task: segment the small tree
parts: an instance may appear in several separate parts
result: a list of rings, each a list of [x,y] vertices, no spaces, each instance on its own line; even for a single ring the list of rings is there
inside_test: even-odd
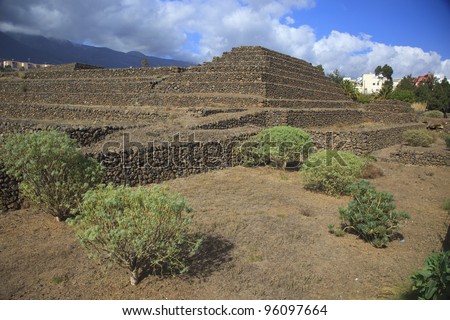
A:
[[[150,190],[140,187],[133,189],[125,186],[117,187],[101,185],[94,190],[87,192],[82,203],[79,208],[80,214],[74,219],[70,220],[70,224],[75,228],[78,238],[94,257],[108,260],[129,270],[131,284],[135,285],[141,280],[142,270],[154,273],[168,273],[185,272],[189,269],[186,258],[196,253],[200,244],[200,240],[190,241],[187,237],[188,226],[191,220],[183,214],[188,208],[183,197],[168,193],[166,189],[155,187]]]
[[[328,77],[334,82],[339,85],[342,85],[344,76],[342,75],[338,69],[335,69],[334,71],[328,74]]]
[[[141,60],[141,67],[146,68],[150,67],[149,66],[149,63],[147,58],[143,58],[145,59]]]
[[[325,74],[323,66],[320,64],[315,67],[319,70],[319,71],[321,74]]]
[[[27,198],[39,206],[45,211],[62,220],[67,218],[74,214],[74,210],[82,199],[84,193],[100,182],[102,170],[101,165],[91,158],[87,158],[81,153],[75,140],[70,139],[66,134],[54,131],[41,131],[36,133],[11,135],[6,137],[4,143],[0,148],[0,157],[6,169],[7,173],[16,178],[20,181],[19,187],[22,194]]]
[[[341,85],[342,88],[346,95],[350,97],[352,100],[356,101],[358,98],[358,92],[354,83],[348,80],[344,80]]]
[[[379,66],[376,67],[375,71],[375,75],[380,75],[380,74],[387,79],[387,80],[392,81],[393,69],[392,67],[386,64],[383,67]]]

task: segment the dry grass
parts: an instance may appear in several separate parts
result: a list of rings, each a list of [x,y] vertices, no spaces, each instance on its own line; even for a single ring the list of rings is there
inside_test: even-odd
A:
[[[367,163],[362,174],[362,177],[365,179],[374,179],[380,177],[382,177],[384,174],[383,170],[378,166],[373,163],[374,162],[370,162],[368,163]]]
[[[384,176],[371,181],[377,188],[394,194],[398,209],[410,212],[412,219],[401,229],[405,242],[393,242],[387,249],[377,249],[351,235],[338,238],[328,232],[327,224],[339,225],[338,208],[348,205],[349,197],[336,198],[307,191],[298,172],[284,172],[268,168],[253,169],[238,167],[195,175],[166,182],[172,191],[183,194],[193,209],[193,232],[205,235],[205,243],[191,273],[183,277],[158,278],[146,277],[138,287],[131,287],[121,268],[107,270],[88,259],[69,227],[35,210],[24,210],[0,216],[0,282],[0,299],[316,299],[391,299],[398,288],[409,284],[409,276],[418,269],[431,251],[440,249],[442,236],[446,231],[447,212],[442,209],[442,204],[448,196],[450,172],[445,168],[407,166],[377,162],[384,172]]]
[[[416,103],[412,103],[411,106],[414,111],[419,112],[421,113],[426,111],[427,105],[426,103],[418,102],[414,102]]]

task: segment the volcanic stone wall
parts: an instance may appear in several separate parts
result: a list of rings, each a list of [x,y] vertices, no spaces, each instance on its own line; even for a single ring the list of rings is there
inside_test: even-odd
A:
[[[226,129],[246,126],[251,125],[261,127],[269,127],[277,125],[287,125],[302,128],[322,127],[350,125],[367,122],[374,122],[388,124],[399,124],[412,123],[416,122],[416,115],[411,113],[397,113],[393,114],[381,112],[370,112],[362,110],[352,109],[328,109],[306,110],[269,110],[256,113],[235,118],[217,121],[197,126],[196,129]]]
[[[0,135],[11,133],[29,133],[44,130],[54,130],[64,132],[70,137],[78,142],[80,146],[87,146],[102,140],[107,135],[116,131],[125,129],[123,126],[109,126],[111,125],[97,127],[87,126],[78,126],[54,125],[39,125],[26,121],[0,121]]]
[[[409,124],[405,125],[378,129],[365,129],[345,131],[322,131],[316,130],[314,131],[308,130],[312,137],[314,144],[317,149],[330,149],[350,151],[356,154],[365,154],[397,144],[402,143],[402,133],[406,130],[424,128],[424,125],[420,124]]]
[[[245,134],[221,141],[175,141],[146,146],[142,148],[129,148],[116,152],[101,152],[94,156],[97,160],[103,164],[106,170],[104,182],[111,182],[117,184],[138,185],[154,183],[198,173],[230,167],[239,164],[239,158],[234,147],[240,145],[240,141],[247,139],[250,136]]]
[[[87,119],[100,122],[104,121],[111,122],[117,121],[124,122],[130,121],[131,122],[135,121],[136,119],[152,121],[165,118],[168,115],[159,114],[154,112],[144,111],[137,109],[126,110],[115,108],[79,106],[49,105],[45,105],[25,103],[21,104],[7,103],[1,103],[0,101],[1,116],[6,118],[19,119],[53,120],[83,120]]]
[[[404,164],[408,164],[424,166],[450,166],[450,151],[438,152],[422,152],[406,150],[399,150],[390,154],[390,159],[393,161],[399,162]]]

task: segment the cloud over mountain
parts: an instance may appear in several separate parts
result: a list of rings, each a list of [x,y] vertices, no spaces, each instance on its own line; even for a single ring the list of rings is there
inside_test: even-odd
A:
[[[294,19],[293,11],[306,10],[314,7],[315,2],[311,0],[188,0],[177,1],[157,0],[80,0],[76,1],[44,0],[3,0],[0,4],[0,30],[31,33],[71,40],[75,42],[104,46],[123,51],[137,50],[151,55],[191,61],[201,62],[239,45],[259,45],[307,60],[315,64],[322,64],[328,73],[338,67],[342,73],[355,77],[372,70],[378,65],[389,64],[394,68],[395,76],[402,76],[410,73],[414,75],[432,72],[450,77],[450,60],[443,60],[437,52],[426,52],[419,48],[383,44],[372,40],[370,35],[361,34],[355,35],[335,30],[319,40],[313,27]]]

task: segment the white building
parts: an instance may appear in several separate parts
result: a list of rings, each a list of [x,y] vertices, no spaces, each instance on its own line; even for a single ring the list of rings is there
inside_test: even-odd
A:
[[[0,66],[4,68],[9,68],[14,69],[25,70],[37,68],[43,68],[51,66],[50,64],[38,64],[27,62],[23,62],[11,60],[4,60],[0,62]]]
[[[360,86],[357,86],[357,87],[361,93],[366,94],[379,93],[382,87],[384,82],[388,80],[381,75],[378,75],[378,76],[372,73],[368,73],[370,74],[363,74],[362,78],[362,82]]]

